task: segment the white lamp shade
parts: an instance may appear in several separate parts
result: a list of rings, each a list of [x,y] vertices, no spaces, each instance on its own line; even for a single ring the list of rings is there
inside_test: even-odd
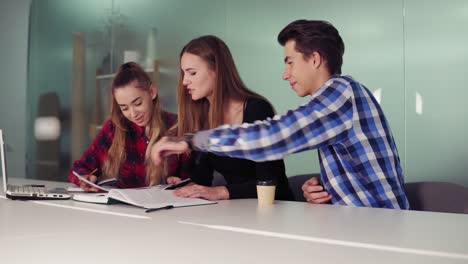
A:
[[[38,140],[48,141],[52,140],[56,140],[58,139],[60,135],[61,127],[60,122],[58,118],[53,116],[51,117],[38,117],[35,121],[34,130],[35,138]]]

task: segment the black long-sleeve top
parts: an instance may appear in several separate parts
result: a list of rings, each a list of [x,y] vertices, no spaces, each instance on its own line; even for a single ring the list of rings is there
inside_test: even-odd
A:
[[[280,200],[294,200],[291,192],[285,172],[285,166],[283,160],[270,161],[266,162],[256,162],[244,159],[217,156],[211,153],[194,152],[192,158],[193,166],[192,179],[195,183],[206,186],[211,186],[213,179],[213,172],[215,170],[224,176],[226,183],[226,187],[229,192],[230,199],[249,198],[256,198],[256,180],[267,180],[272,179],[277,183],[275,199]],[[263,120],[274,115],[274,110],[270,103],[261,99],[249,99],[244,103],[243,119],[243,123],[252,123],[257,120]]]

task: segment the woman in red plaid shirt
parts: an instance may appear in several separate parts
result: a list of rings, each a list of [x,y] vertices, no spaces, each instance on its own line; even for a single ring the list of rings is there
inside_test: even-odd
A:
[[[85,176],[88,180],[95,182],[99,179],[112,178],[117,177],[117,185],[122,188],[132,188],[157,185],[164,182],[167,175],[172,175],[183,178],[187,178],[184,172],[184,163],[176,158],[169,160],[162,166],[157,166],[150,162],[150,149],[146,147],[155,143],[176,123],[176,115],[161,110],[156,87],[152,83],[149,77],[138,64],[130,62],[122,65],[119,69],[112,83],[112,89],[113,99],[110,119],[106,121],[91,145],[83,154],[81,158],[75,162],[68,176],[70,181],[79,186],[84,190],[94,192],[98,190],[79,180],[71,171]]]

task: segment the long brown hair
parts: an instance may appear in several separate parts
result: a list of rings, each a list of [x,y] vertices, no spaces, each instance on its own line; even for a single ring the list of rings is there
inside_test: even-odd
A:
[[[152,82],[148,76],[140,66],[133,62],[122,64],[117,72],[111,86],[113,99],[111,109],[111,120],[115,127],[115,131],[113,140],[103,167],[104,177],[114,177],[118,174],[122,164],[126,160],[125,149],[126,133],[128,130],[130,122],[123,114],[115,98],[115,90],[130,84],[135,83],[135,87],[145,91],[150,92]],[[165,134],[167,129],[163,121],[162,122],[160,103],[157,95],[152,101],[153,105],[153,109],[151,119],[149,125],[149,131],[148,136],[150,139],[148,146],[151,146]],[[160,183],[164,179],[165,171],[165,163],[161,166],[156,166],[151,160],[150,156],[151,148],[147,147],[145,157],[146,180],[148,185],[152,186]]]
[[[251,98],[265,98],[247,88],[240,77],[229,49],[225,43],[216,36],[206,35],[192,40],[186,44],[180,53],[180,60],[184,53],[189,53],[197,56],[206,62],[209,68],[215,73],[216,79],[216,84],[213,92],[211,104],[206,98],[194,101],[187,92],[186,88],[183,84],[184,72],[180,69],[179,79],[177,89],[178,114],[177,133],[179,136],[185,133],[190,132],[218,127],[223,124],[223,115],[224,111],[223,106],[227,105],[230,100],[245,101]]]

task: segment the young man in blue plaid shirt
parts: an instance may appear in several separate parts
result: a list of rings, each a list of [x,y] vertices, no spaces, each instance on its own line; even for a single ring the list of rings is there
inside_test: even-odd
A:
[[[342,205],[408,209],[409,205],[403,189],[404,182],[397,149],[387,121],[380,106],[368,89],[350,77],[341,75],[342,58],[344,53],[344,44],[338,32],[330,23],[323,21],[298,20],[291,23],[280,32],[278,40],[285,50],[285,68],[283,79],[289,82],[293,90],[301,97],[311,95],[310,101],[282,115],[278,115],[263,121],[235,126],[226,125],[212,130],[200,131],[181,140],[166,137],[152,147],[152,159],[158,164],[165,155],[185,152],[191,147],[214,154],[261,161],[281,159],[292,153],[313,149],[318,149],[321,172],[320,178],[321,186],[317,178],[311,178],[301,187],[308,202],[321,203],[329,202]]]

